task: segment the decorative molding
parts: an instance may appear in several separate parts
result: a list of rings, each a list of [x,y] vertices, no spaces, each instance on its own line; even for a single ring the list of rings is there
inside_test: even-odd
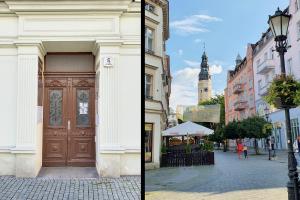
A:
[[[106,11],[117,12],[115,11],[123,12],[128,10],[129,6],[132,1],[130,0],[106,0],[98,1],[92,0],[80,1],[76,0],[72,1],[25,1],[11,0],[6,2],[10,10],[18,14],[22,14],[24,12],[59,12],[57,11],[66,12],[70,12],[79,11],[83,12],[94,11]]]
[[[80,80],[73,80],[73,81],[72,85],[78,87],[90,87],[95,85],[94,81]]]
[[[45,86],[48,87],[66,87],[67,85],[67,81],[65,80],[60,80],[62,81],[57,80],[53,80],[47,79],[45,81]]]
[[[43,18],[25,18],[20,22],[22,25],[22,33],[31,32],[47,32],[48,35],[50,31],[51,32],[75,32],[73,31],[80,32],[115,32],[115,28],[116,20],[113,18],[78,18],[78,16],[74,16],[71,18],[49,18],[51,17]]]
[[[141,153],[141,149],[140,147],[132,146],[106,146],[102,145],[99,152],[102,154],[117,154],[134,153]]]

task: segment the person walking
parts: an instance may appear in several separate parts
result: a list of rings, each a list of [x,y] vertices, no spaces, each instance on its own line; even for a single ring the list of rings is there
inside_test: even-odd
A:
[[[271,149],[273,152],[272,158],[273,157],[274,158],[276,156],[275,151],[275,138],[273,135],[271,138]]]
[[[248,158],[248,151],[246,143],[244,143],[243,148],[244,155],[244,159]]]
[[[299,164],[299,163],[298,159],[300,159],[300,150],[299,152],[300,145],[300,136],[298,136],[293,145],[294,151],[296,153],[298,153],[298,157],[299,157],[297,160],[296,158],[297,161],[298,166]]]
[[[241,159],[241,154],[243,150],[243,145],[241,141],[239,139],[237,146],[237,148],[238,158]]]

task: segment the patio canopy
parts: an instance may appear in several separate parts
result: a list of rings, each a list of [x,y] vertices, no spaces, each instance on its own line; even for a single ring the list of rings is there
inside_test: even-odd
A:
[[[162,136],[183,136],[187,135],[192,136],[203,136],[212,134],[214,132],[213,130],[197,124],[190,121],[186,121],[188,122],[183,123],[168,129],[164,131],[162,131]]]

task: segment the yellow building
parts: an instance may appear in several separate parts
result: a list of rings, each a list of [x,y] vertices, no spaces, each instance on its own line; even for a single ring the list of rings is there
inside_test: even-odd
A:
[[[199,74],[198,89],[198,103],[200,103],[202,102],[210,99],[212,95],[212,85],[210,71],[209,73],[208,57],[207,57],[205,52],[203,52],[201,66],[201,70]]]

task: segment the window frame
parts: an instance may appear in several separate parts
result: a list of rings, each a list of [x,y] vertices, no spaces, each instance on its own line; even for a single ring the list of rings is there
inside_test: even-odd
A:
[[[154,131],[154,123],[150,123],[146,122],[145,125],[145,137],[146,135],[146,125],[151,125],[151,129],[150,136],[151,134],[150,138],[151,138],[150,144],[151,142],[150,146],[151,144],[150,149],[150,151],[147,151],[148,152],[150,152],[151,153],[150,158],[151,159],[146,161],[146,146],[146,142],[145,145],[145,158],[144,162],[146,163],[150,163],[153,162],[153,147],[154,137],[153,139],[154,133],[153,135]],[[145,142],[145,140],[143,141]],[[147,143],[149,143],[148,141]]]
[[[145,52],[152,54],[154,54],[155,50],[154,44],[155,34],[155,29],[148,26],[145,26]],[[149,40],[148,30],[151,30],[152,32],[152,37],[150,39],[152,40],[151,43],[151,50],[149,47]]]
[[[153,75],[148,73],[145,73],[145,93],[144,96],[145,94],[145,99],[153,99],[153,82],[154,78],[153,80]],[[148,84],[150,88],[149,91],[150,94],[147,95],[147,86]],[[150,82],[147,82],[147,78],[146,77],[149,76],[150,78]]]

